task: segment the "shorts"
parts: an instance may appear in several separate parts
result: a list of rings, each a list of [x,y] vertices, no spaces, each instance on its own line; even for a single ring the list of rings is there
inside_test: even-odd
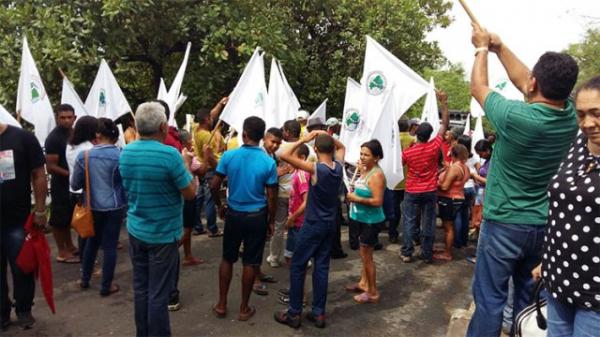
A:
[[[51,206],[51,212],[49,221],[49,225],[55,228],[60,229],[65,229],[70,228],[74,209],[75,206],[79,200],[78,195],[73,193],[71,193],[70,197],[63,201],[61,200],[53,200]]]
[[[462,199],[453,199],[446,197],[438,197],[439,217],[444,221],[454,221],[456,215],[466,200]]]
[[[184,202],[183,213],[183,227],[186,228],[193,228],[196,221],[196,217],[198,217],[197,206],[195,200],[185,200]]]
[[[284,252],[284,257],[287,258],[291,258],[293,255],[295,249],[296,243],[296,238],[301,228],[302,227],[294,227],[290,229],[288,229],[287,235],[286,246]]]
[[[373,247],[377,244],[378,240],[378,235],[383,224],[384,223],[375,223],[371,224],[365,223],[351,219],[350,220],[353,226],[358,229],[359,237],[359,243],[364,246]]]
[[[242,261],[243,265],[256,266],[260,266],[262,261],[267,232],[267,207],[254,212],[241,212],[229,208],[226,213],[224,229],[223,244],[223,259],[231,263],[237,262],[240,254],[240,248],[243,241],[244,249],[242,254]]]

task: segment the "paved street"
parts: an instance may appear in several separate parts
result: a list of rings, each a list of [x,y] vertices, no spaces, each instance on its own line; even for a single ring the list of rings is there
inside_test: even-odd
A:
[[[273,322],[273,312],[284,307],[277,302],[277,289],[287,287],[288,273],[286,268],[263,267],[264,272],[274,275],[280,282],[268,285],[271,293],[267,296],[252,295],[251,302],[257,309],[257,315],[248,322],[237,322],[240,292],[240,265],[235,266],[229,302],[229,316],[225,319],[218,319],[212,315],[210,308],[217,298],[217,271],[221,250],[221,238],[214,239],[203,236],[193,237],[193,251],[196,256],[206,259],[208,263],[198,266],[182,268],[180,283],[182,309],[170,315],[173,336],[384,336],[429,337],[446,336],[452,310],[467,309],[471,300],[470,285],[473,268],[464,258],[472,249],[457,253],[455,262],[429,265],[418,262],[403,264],[398,257],[399,245],[387,245],[387,235],[380,234],[380,239],[386,246],[384,250],[376,252],[378,286],[382,295],[379,304],[357,305],[352,300],[352,296],[344,290],[344,285],[358,280],[360,269],[360,259],[358,253],[345,248],[350,257],[340,260],[332,260],[327,309],[328,327],[321,331],[307,322],[297,331]],[[76,283],[79,273],[79,265],[53,264],[57,315],[51,315],[38,287],[33,313],[37,320],[36,326],[31,330],[24,331],[12,326],[1,336],[135,336],[133,312],[132,272],[127,250],[127,239],[122,239],[125,248],[119,252],[115,281],[121,286],[121,291],[107,298],[102,298],[98,295],[100,279],[93,279],[90,291],[81,291]],[[441,245],[442,232],[438,229],[437,242]],[[347,240],[347,228],[343,227],[343,238]],[[124,228],[121,237],[126,238]],[[48,241],[53,242],[49,234]]]

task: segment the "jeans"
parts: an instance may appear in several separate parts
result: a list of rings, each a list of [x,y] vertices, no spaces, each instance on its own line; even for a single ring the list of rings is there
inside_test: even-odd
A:
[[[274,262],[279,263],[283,261],[284,253],[284,235],[288,214],[289,198],[277,198],[276,212],[274,222],[274,232],[271,238],[269,246],[269,260]]]
[[[336,225],[334,234],[332,238],[332,244],[331,255],[335,257],[336,256],[342,256],[344,253],[341,243],[341,227],[345,220],[343,216],[342,211],[341,201],[338,201],[336,220]]]
[[[0,310],[2,321],[8,320],[10,316],[12,302],[10,301],[7,280],[7,268],[9,263],[11,268],[13,283],[13,294],[15,302],[15,308],[17,313],[30,312],[32,308],[35,289],[34,273],[29,274],[25,274],[16,266],[16,260],[25,239],[24,223],[28,214],[26,213],[22,216],[11,216],[11,222],[3,216],[3,222],[0,226],[0,284],[1,294],[0,301],[1,305]]]
[[[90,280],[99,247],[101,246],[103,250],[102,280],[100,294],[108,294],[112,284],[117,258],[117,245],[119,238],[121,225],[124,215],[124,209],[109,211],[93,211],[95,236],[88,238],[85,244],[85,250],[83,251],[82,268],[82,285],[88,285]]]
[[[589,337],[598,336],[600,329],[600,312],[590,310],[586,310],[560,302],[551,296],[547,296],[548,304],[547,308],[548,312],[547,323],[547,328],[548,337]]]
[[[403,244],[401,252],[403,256],[412,256],[414,249],[413,241],[415,240],[414,235],[415,227],[419,225],[417,222],[417,214],[419,209],[420,211],[423,229],[422,258],[427,261],[431,261],[433,256],[433,247],[435,231],[435,219],[436,192],[414,193],[405,192],[403,206]]]
[[[467,335],[471,337],[492,336],[500,336],[503,319],[503,310],[506,304],[508,296],[508,283],[511,275],[514,283],[513,322],[515,315],[523,310],[529,302],[534,283],[530,271],[540,262],[545,226],[537,226],[500,223],[484,219],[480,232],[477,250],[477,261],[475,267],[472,289],[476,308],[468,328]]]
[[[457,214],[454,221],[455,234],[454,247],[459,248],[467,246],[468,242],[469,227],[470,223],[471,213],[471,207],[472,207],[475,195],[475,189],[471,187],[464,189],[464,202]]]
[[[168,308],[169,296],[174,287],[178,256],[178,246],[176,242],[165,244],[150,244],[140,240],[129,234],[129,251],[133,267],[134,311],[137,336],[171,336]]]
[[[305,220],[304,224],[296,237],[295,247],[291,262],[290,271],[290,302],[288,308],[288,313],[292,316],[299,315],[302,311],[303,294],[307,262],[314,257],[313,273],[312,277],[313,283],[313,290],[312,313],[317,316],[324,314],[327,297],[328,280],[331,248],[331,241],[335,231],[335,221],[313,221]]]
[[[512,330],[513,322],[513,317],[516,317],[516,314],[513,314],[514,294],[514,283],[511,276],[508,285],[508,295],[506,304],[503,309],[503,319],[502,326],[508,330]]]
[[[201,232],[204,230],[201,219],[201,213],[204,205],[204,207],[208,231],[214,234],[218,232],[216,207],[210,190],[210,183],[214,175],[214,171],[208,171],[203,179],[200,180],[200,184],[195,198],[197,210],[197,216],[194,227],[195,230]]]
[[[388,234],[390,238],[398,238],[399,234],[398,229],[400,222],[402,213],[401,209],[401,205],[404,199],[404,195],[405,191],[403,190],[393,190],[393,217],[389,220]]]

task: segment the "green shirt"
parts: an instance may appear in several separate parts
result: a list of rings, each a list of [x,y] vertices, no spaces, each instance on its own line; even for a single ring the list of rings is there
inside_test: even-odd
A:
[[[569,98],[564,109],[556,109],[540,103],[529,104],[524,102],[508,100],[496,92],[492,92],[486,97],[484,108],[487,117],[497,132],[497,137],[492,156],[490,169],[487,179],[484,212],[484,219],[505,223],[544,226],[547,222],[548,210],[547,187],[551,178],[556,172],[578,130],[574,104]]]
[[[416,138],[415,136],[411,136],[408,132],[400,132],[400,138],[402,152],[408,148],[414,143],[416,142]],[[394,190],[405,190],[406,180],[408,170],[408,166],[404,165],[403,167],[404,179],[399,183],[395,186]]]

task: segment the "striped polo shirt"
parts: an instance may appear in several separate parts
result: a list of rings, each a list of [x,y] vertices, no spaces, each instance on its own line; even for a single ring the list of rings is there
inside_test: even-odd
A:
[[[437,192],[438,164],[439,153],[443,142],[442,137],[438,135],[433,139],[426,143],[417,143],[402,152],[402,156],[403,164],[407,166],[408,170],[406,178],[406,192],[413,193]]]
[[[192,176],[186,169],[182,158],[175,148],[163,144],[154,140],[139,140],[126,145],[120,157],[119,168],[127,195],[128,203],[128,217],[127,226],[129,234],[146,243],[155,244],[173,243],[182,236],[183,219],[182,218],[183,200],[180,190],[188,186],[192,180]]]

